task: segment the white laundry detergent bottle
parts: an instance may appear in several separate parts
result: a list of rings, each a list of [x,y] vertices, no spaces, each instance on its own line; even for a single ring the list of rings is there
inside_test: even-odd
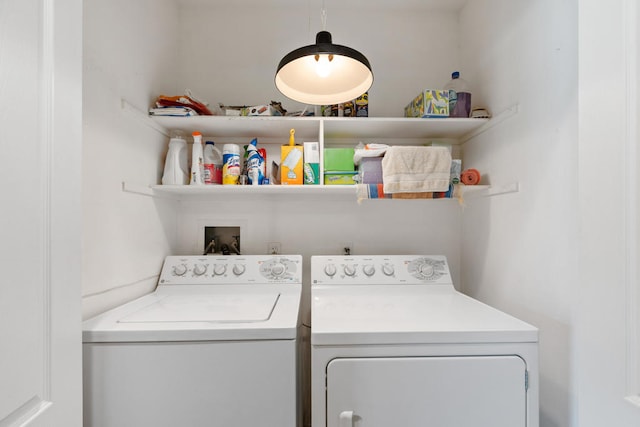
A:
[[[190,183],[192,185],[204,185],[204,158],[202,140],[202,136],[200,132],[194,131],[192,134],[194,140],[192,150],[191,178]]]
[[[171,136],[167,153],[162,180],[162,185],[185,185],[189,183],[188,152],[187,144],[186,140],[182,134],[178,132],[174,132]]]
[[[214,141],[206,141],[204,152],[204,184],[222,184],[222,175],[223,155],[219,149],[214,145]]]

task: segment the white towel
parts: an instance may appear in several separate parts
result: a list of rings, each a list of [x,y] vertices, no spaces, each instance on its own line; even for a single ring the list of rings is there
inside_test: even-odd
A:
[[[382,161],[383,180],[385,193],[431,192],[448,191],[450,183],[451,155],[447,147],[403,147],[393,146],[387,150]]]

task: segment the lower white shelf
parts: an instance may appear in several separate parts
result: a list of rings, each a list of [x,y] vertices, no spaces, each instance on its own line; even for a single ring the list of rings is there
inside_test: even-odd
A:
[[[125,192],[178,200],[212,200],[215,196],[224,197],[233,196],[237,197],[252,196],[268,196],[272,195],[291,196],[297,196],[306,195],[320,198],[331,196],[343,196],[357,198],[356,185],[268,185],[260,186],[206,185],[202,186],[180,185],[162,185],[138,186],[123,182],[122,188]],[[519,188],[518,182],[501,186],[477,185],[463,187],[463,197],[483,197],[518,192]],[[417,199],[421,200],[455,200],[453,199]]]

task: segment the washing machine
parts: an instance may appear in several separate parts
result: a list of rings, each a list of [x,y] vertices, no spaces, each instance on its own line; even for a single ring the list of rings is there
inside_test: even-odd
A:
[[[152,293],[83,322],[83,345],[84,427],[165,427],[188,426],[228,427],[262,426],[267,427],[298,427],[301,423],[298,347],[297,343],[302,275],[302,257],[298,255],[247,256],[170,256],[165,259],[156,290]]]
[[[311,289],[312,427],[422,427],[427,426],[450,427],[468,426],[481,427],[537,427],[539,423],[538,408],[538,330],[533,326],[456,291],[444,256],[391,255],[387,256],[315,256],[311,258]]]

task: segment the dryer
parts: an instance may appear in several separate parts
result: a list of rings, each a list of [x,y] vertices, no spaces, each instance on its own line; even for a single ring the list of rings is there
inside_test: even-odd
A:
[[[442,427],[472,426],[477,427],[538,427],[538,330],[533,326],[455,291],[445,256],[390,255],[386,256],[313,256],[311,262],[312,427],[384,427],[393,426],[414,427],[430,425]]]
[[[298,255],[249,256],[169,256],[164,263],[155,292],[83,322],[83,343],[84,427],[147,427],[204,426],[222,427],[258,425],[269,427],[299,426],[301,422],[297,343],[302,275],[302,257]]]

